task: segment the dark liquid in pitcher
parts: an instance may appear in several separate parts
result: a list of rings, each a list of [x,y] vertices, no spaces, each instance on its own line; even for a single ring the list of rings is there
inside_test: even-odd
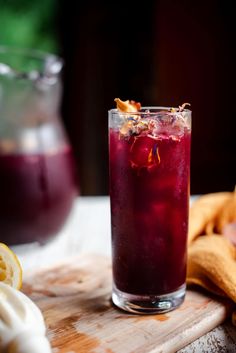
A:
[[[74,161],[70,147],[66,146],[58,150],[35,154],[0,154],[0,241],[10,245],[37,241],[41,243],[45,242],[58,233],[64,224],[70,212],[75,197],[77,193],[77,188],[75,176]]]

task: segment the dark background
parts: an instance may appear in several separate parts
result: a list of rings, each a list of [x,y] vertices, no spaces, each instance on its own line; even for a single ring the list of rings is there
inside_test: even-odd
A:
[[[62,105],[62,118],[74,149],[80,181],[82,195],[108,194],[108,144],[107,111],[114,107],[114,98],[133,99],[145,105],[157,105],[178,106],[185,102],[190,102],[193,113],[192,137],[191,178],[191,194],[198,194],[227,190],[233,190],[236,183],[236,161],[235,62],[235,14],[232,3],[228,1],[147,0],[140,3],[132,1],[114,1],[18,0],[0,0],[0,44],[31,47],[56,52],[64,58],[65,66],[63,79],[64,85],[64,93]]]
[[[114,1],[109,3],[92,1],[84,2],[69,7],[66,1],[61,2],[59,17],[60,36],[62,51],[66,63],[65,70],[65,92],[63,106],[63,118],[73,144],[78,164],[82,194],[108,194],[107,110],[115,106],[113,100],[117,96],[124,100],[131,99],[139,101],[144,105],[159,105],[176,106],[189,101],[193,112],[192,136],[191,193],[196,194],[226,190],[233,190],[236,183],[235,167],[236,163],[235,100],[235,20],[232,5],[226,1],[190,1],[159,0],[142,2],[139,6],[136,2]]]

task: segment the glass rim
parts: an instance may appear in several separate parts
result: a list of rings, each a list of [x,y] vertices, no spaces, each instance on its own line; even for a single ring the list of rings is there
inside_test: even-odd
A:
[[[108,110],[109,113],[114,114],[118,114],[126,116],[135,115],[139,115],[141,112],[142,116],[154,116],[166,114],[172,114],[170,115],[185,113],[191,114],[193,112],[189,109],[185,108],[182,110],[181,110],[178,108],[174,107],[154,106],[143,106],[139,111],[133,112],[124,112],[120,111],[116,108],[115,108]],[[171,110],[173,109],[174,111]]]
[[[0,76],[10,76],[23,79],[34,80],[40,76],[40,78],[47,77],[56,79],[60,75],[64,63],[62,58],[56,54],[50,53],[46,51],[24,47],[10,46],[4,45],[0,45],[0,55],[7,55],[18,56],[27,59],[35,60],[35,66],[37,62],[43,64],[42,68],[37,67],[32,69],[30,72],[21,68],[17,70],[11,64],[0,59]]]

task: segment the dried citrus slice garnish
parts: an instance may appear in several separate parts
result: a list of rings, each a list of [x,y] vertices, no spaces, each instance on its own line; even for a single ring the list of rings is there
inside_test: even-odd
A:
[[[123,123],[120,128],[120,134],[123,136],[128,136],[133,133],[141,117],[140,114],[138,114],[141,108],[141,104],[133,100],[129,100],[123,101],[118,98],[113,99],[116,103],[117,109],[120,114],[127,113],[127,115],[124,119]]]
[[[114,101],[115,101],[117,105],[117,109],[122,112],[129,112],[127,113],[138,112],[141,108],[141,104],[133,100],[129,100],[123,101],[120,99],[119,98],[115,98]]]
[[[20,289],[22,285],[22,268],[20,263],[15,253],[6,245],[2,243],[0,243],[0,282],[3,282],[17,289]]]

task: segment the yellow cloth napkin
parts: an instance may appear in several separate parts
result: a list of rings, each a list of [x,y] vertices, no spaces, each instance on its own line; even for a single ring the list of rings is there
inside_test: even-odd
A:
[[[218,295],[225,296],[231,299],[236,303],[236,248],[223,234],[224,227],[229,223],[236,221],[236,192],[223,192],[204,195],[197,199],[193,204],[190,210],[188,248],[188,257],[187,284],[196,284]],[[233,323],[236,324],[236,311],[233,315]]]

